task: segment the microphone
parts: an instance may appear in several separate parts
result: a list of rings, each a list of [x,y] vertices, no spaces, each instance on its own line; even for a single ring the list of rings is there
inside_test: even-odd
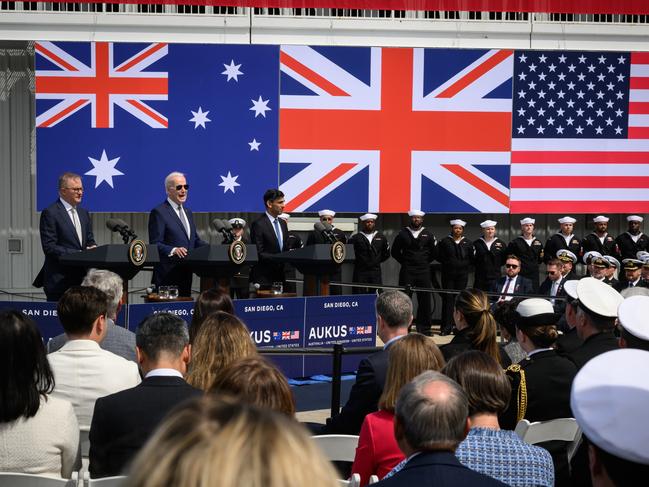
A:
[[[314,229],[322,235],[331,243],[333,243],[337,240],[334,234],[333,234],[331,225],[327,224],[323,224],[322,222],[316,222],[314,225]]]
[[[137,235],[130,229],[128,225],[124,220],[117,218],[111,218],[106,221],[106,226],[110,231],[119,233],[122,237],[125,244],[129,242],[129,238],[136,239]]]
[[[229,230],[231,229],[231,225],[229,223],[219,219],[215,217],[211,223],[212,228],[222,235],[223,239],[222,243],[228,244],[233,242],[234,237]]]

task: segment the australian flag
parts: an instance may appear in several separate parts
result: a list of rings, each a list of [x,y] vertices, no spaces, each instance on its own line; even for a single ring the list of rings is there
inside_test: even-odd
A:
[[[37,204],[41,210],[57,198],[57,177],[68,170],[83,175],[85,192],[83,205],[95,212],[147,212],[166,197],[163,185],[164,177],[172,171],[185,172],[190,188],[188,208],[203,212],[259,211],[262,192],[277,185],[278,122],[279,106],[279,48],[275,46],[201,45],[193,44],[72,43],[39,42],[36,46]]]

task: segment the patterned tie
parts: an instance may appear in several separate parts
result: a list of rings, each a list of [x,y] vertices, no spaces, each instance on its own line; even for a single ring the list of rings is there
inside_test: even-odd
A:
[[[81,246],[83,246],[82,231],[80,221],[75,207],[71,207],[70,211],[74,227],[79,240]]]
[[[279,246],[280,252],[283,248],[283,245],[282,234],[278,219],[276,217],[273,222],[274,228],[277,238]]]
[[[178,205],[178,211],[181,222],[184,228],[188,238],[190,238],[190,230],[187,218],[184,211],[183,210],[182,205]]]

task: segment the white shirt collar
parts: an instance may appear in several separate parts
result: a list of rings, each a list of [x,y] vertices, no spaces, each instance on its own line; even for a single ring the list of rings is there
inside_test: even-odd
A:
[[[413,236],[413,237],[417,238],[424,229],[424,227],[423,226],[418,229],[419,230],[413,230],[409,225],[407,228]]]
[[[373,231],[375,232],[369,233],[361,232],[367,239],[371,244],[374,238],[377,233],[377,231]]]
[[[266,211],[266,215],[269,219],[272,224],[273,222],[274,224],[275,220],[279,220],[279,218],[277,217],[272,216],[271,214]]]
[[[546,351],[553,350],[552,346],[547,348],[539,348],[531,351],[527,353],[528,357],[530,357],[535,354]]]
[[[168,197],[167,200],[171,206],[177,212],[180,205],[172,200]]]
[[[59,198],[59,199],[63,205],[66,211],[67,212],[69,212],[74,207],[62,198]]]
[[[163,377],[173,376],[183,378],[183,376],[178,370],[169,368],[157,368],[159,369],[154,369],[150,371],[146,374],[145,378],[154,377],[158,377],[165,376]]]

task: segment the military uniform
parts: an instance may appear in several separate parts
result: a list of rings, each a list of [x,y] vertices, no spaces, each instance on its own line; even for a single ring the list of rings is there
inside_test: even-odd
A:
[[[579,337],[576,331],[576,328],[572,328],[567,331],[558,337],[557,341],[555,343],[555,348],[558,354],[562,356],[566,356],[573,352],[583,344],[583,341]]]
[[[617,338],[614,336],[613,331],[604,331],[591,336],[585,339],[582,345],[571,353],[566,356],[574,362],[578,369],[580,369],[592,358],[606,352],[618,349],[619,347]]]
[[[548,261],[557,257],[557,251],[563,249],[567,249],[579,258],[581,251],[581,243],[577,237],[573,235],[569,238],[567,243],[563,234],[557,233],[550,238],[546,243],[544,253],[544,260],[547,264]]]
[[[592,232],[583,239],[581,243],[582,255],[585,255],[586,252],[593,251],[599,252],[602,256],[607,255],[616,257],[619,255],[616,241],[608,232],[602,239],[594,232]]]
[[[641,232],[635,238],[629,232],[625,232],[617,237],[615,240],[619,250],[620,259],[636,259],[637,253],[640,251],[647,251],[649,244],[649,237]]]
[[[463,237],[457,242],[450,235],[443,238],[438,244],[437,259],[442,265],[442,269],[441,276],[443,289],[463,290],[467,287],[468,281],[469,266],[473,260],[473,243],[468,239]],[[452,315],[456,294],[442,293],[442,320],[441,331],[447,333],[451,331],[453,327],[453,319]]]
[[[509,243],[506,254],[516,255],[521,261],[521,270],[520,275],[531,280],[534,292],[537,292],[539,287],[539,264],[543,261],[544,249],[543,244],[535,237],[529,245],[523,236],[519,236]]]
[[[364,283],[382,285],[381,263],[390,258],[390,250],[388,241],[381,232],[376,231],[370,236],[363,233],[354,234],[348,242],[353,245],[355,253],[355,259],[353,275],[353,282],[358,283]],[[361,294],[374,293],[377,289],[354,287],[354,294]]]
[[[507,244],[502,240],[498,238],[492,241],[490,247],[482,237],[474,242],[474,265],[475,269],[474,280],[474,287],[485,291],[489,291],[493,282],[497,280],[501,274],[501,267],[505,263],[507,252],[506,253]]]
[[[393,242],[391,253],[392,257],[400,263],[401,267],[399,274],[399,285],[404,286],[408,285],[412,286],[430,288],[432,287],[430,264],[436,257],[436,240],[433,234],[423,227],[419,232],[415,231],[416,237],[408,227],[401,230]],[[417,306],[416,319],[417,331],[427,335],[431,335],[431,293],[425,292],[417,292]]]

